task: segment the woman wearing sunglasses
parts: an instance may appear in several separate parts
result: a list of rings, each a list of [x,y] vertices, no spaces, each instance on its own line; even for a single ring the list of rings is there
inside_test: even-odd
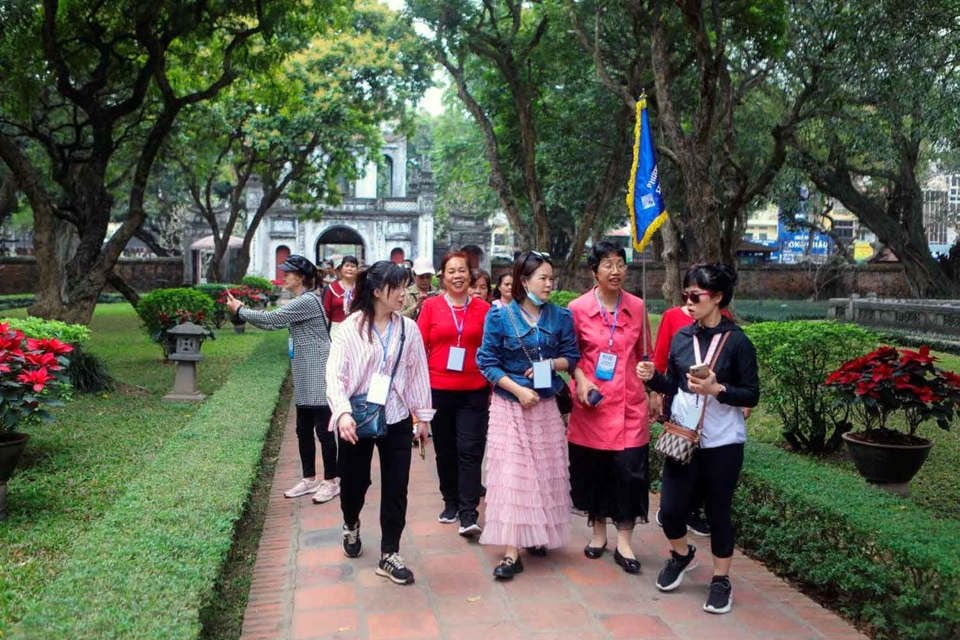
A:
[[[710,613],[728,613],[732,605],[732,592],[729,575],[734,545],[734,533],[730,515],[732,500],[742,465],[746,432],[742,407],[755,407],[759,399],[759,383],[755,349],[742,330],[722,313],[731,301],[737,277],[732,267],[720,264],[698,264],[688,268],[683,281],[683,298],[694,322],[678,331],[672,340],[665,374],[658,373],[652,361],[639,362],[636,368],[637,374],[652,390],[673,396],[671,411],[672,421],[692,430],[702,421],[700,442],[691,462],[685,465],[665,458],[663,466],[660,513],[664,533],[671,544],[671,555],[658,575],[656,585],[662,591],[672,591],[681,585],[685,572],[693,568],[696,548],[687,542],[686,518],[692,505],[692,498],[700,491],[706,496],[707,512],[712,536],[713,576],[703,609]]]
[[[484,377],[495,386],[490,408],[486,455],[487,482],[485,526],[479,543],[504,546],[504,556],[493,572],[496,579],[507,580],[524,571],[518,550],[525,547],[533,555],[545,555],[547,549],[561,546],[568,540],[570,523],[569,471],[565,428],[555,397],[564,383],[556,372],[574,369],[580,357],[570,312],[548,302],[553,285],[553,268],[548,255],[531,251],[520,255],[513,266],[514,300],[508,305],[491,309],[487,314],[481,346],[477,354],[477,363]]]

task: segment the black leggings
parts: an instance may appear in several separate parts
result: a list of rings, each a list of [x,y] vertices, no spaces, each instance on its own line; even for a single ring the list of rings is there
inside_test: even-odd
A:
[[[437,466],[440,492],[446,506],[452,506],[459,511],[476,515],[480,496],[481,468],[485,449],[490,397],[489,386],[478,390],[466,391],[432,390],[433,406],[436,410],[431,426]]]
[[[338,477],[337,452],[337,444],[334,432],[329,430],[329,423],[331,416],[331,409],[327,406],[306,406],[296,405],[296,430],[303,477],[308,478],[316,476],[316,442],[313,435],[320,441],[324,472],[324,479],[328,480]]]
[[[730,558],[734,549],[734,531],[731,519],[732,500],[743,462],[744,447],[742,443],[706,449],[697,449],[689,465],[682,465],[666,459],[663,466],[660,512],[664,532],[667,538],[673,540],[683,538],[686,534],[686,517],[693,505],[692,501],[698,495],[705,497],[707,518],[711,528],[711,550],[715,558]]]

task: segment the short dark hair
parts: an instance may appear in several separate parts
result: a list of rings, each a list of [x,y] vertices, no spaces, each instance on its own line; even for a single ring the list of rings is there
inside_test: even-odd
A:
[[[727,307],[732,299],[734,290],[738,277],[733,267],[720,263],[700,263],[689,266],[683,279],[683,289],[695,285],[713,293],[721,293],[720,309]]]
[[[513,280],[512,291],[514,300],[520,302],[527,297],[527,291],[522,279],[527,278],[539,268],[544,263],[554,266],[551,260],[549,254],[531,250],[520,254],[515,261],[513,272]]]
[[[595,244],[587,258],[587,262],[594,274],[597,274],[599,265],[602,260],[609,257],[619,256],[626,262],[626,252],[623,246],[609,241],[604,240]]]

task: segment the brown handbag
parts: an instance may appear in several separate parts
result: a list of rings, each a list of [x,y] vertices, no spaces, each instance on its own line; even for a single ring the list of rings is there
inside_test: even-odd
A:
[[[662,431],[655,444],[655,450],[666,458],[683,465],[690,463],[695,451],[699,446],[706,406],[710,396],[704,396],[704,401],[702,405],[699,420],[695,430],[689,429],[671,421],[664,421]],[[723,336],[711,361],[711,370],[715,364],[729,335],[727,331]]]

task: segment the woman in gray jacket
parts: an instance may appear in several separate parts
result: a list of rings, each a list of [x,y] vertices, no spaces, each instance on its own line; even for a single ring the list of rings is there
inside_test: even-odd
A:
[[[273,311],[262,311],[245,308],[243,304],[228,294],[227,306],[231,312],[243,320],[264,329],[289,328],[288,350],[292,363],[295,397],[298,442],[303,474],[302,480],[283,494],[289,498],[312,494],[314,503],[325,503],[340,494],[340,482],[337,465],[337,446],[334,433],[328,429],[331,415],[325,388],[325,374],[330,345],[329,325],[320,299],[316,292],[317,274],[315,266],[303,256],[291,255],[279,267],[284,273],[284,287],[295,297],[291,302]],[[316,472],[316,446],[314,432],[320,441],[324,472],[323,481],[318,480]]]

